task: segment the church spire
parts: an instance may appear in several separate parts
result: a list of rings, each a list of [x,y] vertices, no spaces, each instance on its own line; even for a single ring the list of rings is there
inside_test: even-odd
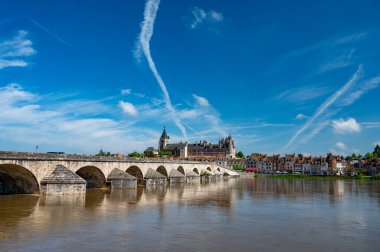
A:
[[[164,125],[164,130],[163,131],[160,139],[169,139],[169,137],[166,132],[166,128]]]

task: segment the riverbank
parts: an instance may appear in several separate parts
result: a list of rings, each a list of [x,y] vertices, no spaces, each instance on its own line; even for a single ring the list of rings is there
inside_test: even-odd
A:
[[[361,176],[363,175],[355,176],[330,176],[312,175],[292,174],[275,174],[273,175],[258,175],[261,176],[265,176],[269,178],[274,178],[293,179],[341,179],[348,180],[367,179],[371,179],[380,180],[380,176],[379,175],[375,176]]]

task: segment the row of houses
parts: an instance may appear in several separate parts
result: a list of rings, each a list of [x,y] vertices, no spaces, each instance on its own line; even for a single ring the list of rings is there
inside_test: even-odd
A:
[[[231,168],[242,167],[247,171],[270,174],[275,173],[303,174],[310,175],[335,175],[354,174],[359,169],[369,175],[374,175],[380,173],[380,159],[353,161],[347,161],[341,156],[334,155],[329,153],[325,156],[305,156],[301,154],[286,154],[285,156],[275,155],[270,155],[258,153],[253,153],[245,158],[239,159],[219,160],[220,164],[225,165]]]

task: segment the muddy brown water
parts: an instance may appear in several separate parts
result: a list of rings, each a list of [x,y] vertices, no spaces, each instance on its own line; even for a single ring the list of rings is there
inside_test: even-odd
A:
[[[380,181],[338,180],[296,180],[261,178],[242,178],[223,181],[181,186],[139,188],[135,190],[121,190],[107,191],[91,189],[83,196],[74,196],[4,195],[0,196],[0,251],[346,251],[379,251],[380,223]]]

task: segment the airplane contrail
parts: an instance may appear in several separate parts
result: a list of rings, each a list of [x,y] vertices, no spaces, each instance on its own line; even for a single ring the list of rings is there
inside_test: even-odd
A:
[[[44,26],[39,23],[33,19],[29,17],[27,17],[28,20],[41,29],[50,35],[63,44],[75,50],[77,49],[72,45],[63,39],[52,32]]]
[[[349,81],[346,83],[337,91],[324,102],[316,111],[312,117],[308,119],[305,123],[293,136],[289,141],[282,149],[282,151],[286,151],[286,150],[298,137],[298,136],[311,126],[312,123],[320,116],[340,97],[353,85],[355,84],[360,77],[363,71],[362,65],[359,65],[358,69],[357,70]]]
[[[164,95],[166,107],[170,114],[172,119],[176,125],[181,131],[184,137],[187,138],[186,130],[183,124],[179,118],[176,114],[176,111],[171,102],[170,97],[165,84],[158,71],[152,58],[150,50],[150,41],[153,34],[154,28],[154,24],[157,12],[159,6],[160,0],[148,0],[145,5],[144,15],[144,19],[141,25],[141,32],[138,37],[137,46],[135,56],[138,60],[141,56],[142,52],[143,52],[148,62],[149,66],[155,77]]]

